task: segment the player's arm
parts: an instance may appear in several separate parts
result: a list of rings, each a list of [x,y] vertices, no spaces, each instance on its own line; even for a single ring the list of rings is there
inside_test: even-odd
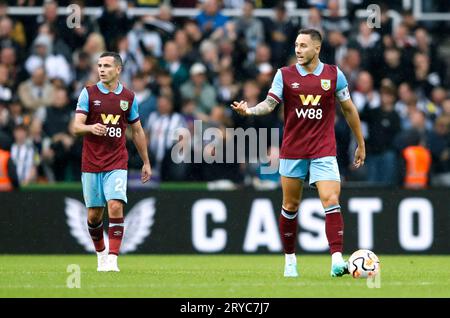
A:
[[[355,152],[354,162],[353,163],[356,168],[358,168],[364,164],[365,156],[365,145],[364,138],[362,133],[360,120],[359,116],[358,111],[351,98],[350,93],[348,87],[348,83],[342,71],[337,67],[337,77],[336,90],[335,94],[339,101],[341,106],[342,111],[346,120],[350,127],[356,139],[358,146]]]
[[[235,101],[231,106],[237,113],[243,116],[256,115],[264,115],[268,114],[273,111],[278,104],[282,102],[283,88],[283,82],[281,70],[278,70],[273,80],[271,88],[265,100],[253,107],[249,108],[246,101],[241,101],[239,102]]]
[[[237,113],[243,116],[255,115],[259,116],[260,115],[264,115],[268,114],[273,111],[278,104],[278,101],[274,98],[268,95],[265,100],[261,102],[255,106],[250,108],[248,107],[247,102],[243,101],[237,102],[236,100],[231,106]]]
[[[89,99],[88,92],[85,87],[81,92],[78,99],[75,117],[74,124],[74,134],[77,136],[82,136],[89,133],[100,136],[106,135],[107,131],[107,126],[102,124],[98,123],[91,125],[86,125],[87,116],[89,112]]]
[[[360,120],[358,112],[356,107],[350,98],[340,102],[343,114],[353,133],[356,139],[358,146],[355,153],[354,164],[357,169],[364,164],[365,156],[366,156],[365,151],[365,145],[364,138],[362,133]]]
[[[77,136],[82,136],[89,133],[99,136],[102,136],[106,135],[107,131],[107,126],[102,124],[98,123],[91,125],[86,125],[86,123],[87,115],[82,113],[77,112],[75,115],[74,128],[74,134]]]
[[[132,139],[134,143],[143,162],[143,164],[141,176],[141,180],[144,184],[146,182],[150,179],[151,173],[151,167],[148,154],[147,147],[147,142],[145,133],[139,120],[131,124],[132,134]]]

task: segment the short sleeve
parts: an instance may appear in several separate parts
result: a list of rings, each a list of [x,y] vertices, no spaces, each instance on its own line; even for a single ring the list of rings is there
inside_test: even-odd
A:
[[[83,89],[80,94],[78,100],[76,110],[77,113],[82,113],[87,114],[89,111],[89,97],[88,92],[86,88],[83,88]]]
[[[339,101],[341,102],[350,99],[350,94],[348,88],[348,83],[344,74],[337,66],[337,77],[336,90],[335,94]]]
[[[282,74],[280,69],[279,69],[274,77],[271,88],[270,89],[268,95],[274,98],[279,102],[283,102],[283,81]]]
[[[337,77],[336,92],[340,91],[346,87],[347,85],[348,87],[348,83],[344,74],[339,68],[338,66],[337,69]]]
[[[130,112],[129,111],[128,122],[131,124],[137,122],[139,119],[139,114],[138,103],[136,99],[136,97],[134,97]]]

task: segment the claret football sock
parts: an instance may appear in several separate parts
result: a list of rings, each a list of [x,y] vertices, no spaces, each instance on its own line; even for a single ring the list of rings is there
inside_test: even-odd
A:
[[[285,255],[286,254],[294,254],[295,252],[297,232],[297,219],[298,211],[292,212],[282,208],[282,210],[279,219],[279,229]]]
[[[326,234],[328,241],[330,249],[330,253],[333,254],[337,252],[342,253],[343,247],[343,234],[344,226],[343,219],[339,205],[335,205],[327,208],[325,208],[325,226]]]
[[[95,224],[92,224],[88,222],[88,229],[93,242],[95,247],[96,252],[102,252],[106,249],[105,248],[103,233],[103,222]]]
[[[120,246],[122,241],[124,230],[124,218],[110,218],[109,221],[109,228],[108,232],[109,242],[109,254],[117,255],[119,254]]]

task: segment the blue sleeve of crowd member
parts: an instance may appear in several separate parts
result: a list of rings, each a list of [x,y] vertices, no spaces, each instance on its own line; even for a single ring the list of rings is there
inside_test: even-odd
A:
[[[139,110],[138,103],[136,99],[136,97],[134,97],[130,112],[129,113],[128,119],[129,123],[133,123],[139,120]]]
[[[344,74],[339,68],[338,66],[337,69],[337,75],[336,92],[337,92],[343,89],[347,86],[348,86],[348,83]]]
[[[282,74],[280,69],[279,68],[275,76],[274,77],[271,88],[269,91],[269,95],[271,93],[279,98],[279,100],[283,101],[283,81]]]
[[[89,97],[88,92],[86,88],[83,88],[83,89],[80,94],[78,99],[76,111],[87,113],[89,112]]]

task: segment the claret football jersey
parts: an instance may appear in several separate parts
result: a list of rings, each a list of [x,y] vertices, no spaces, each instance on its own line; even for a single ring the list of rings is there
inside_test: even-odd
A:
[[[344,101],[350,98],[347,82],[344,75],[337,66],[320,62],[312,73],[308,73],[298,64],[281,68],[277,71],[268,95],[280,102],[284,103],[284,130],[280,158],[289,159],[308,159],[329,156],[336,156],[336,146],[334,129],[335,115],[335,98]]]
[[[82,172],[102,172],[120,169],[127,169],[128,157],[125,132],[128,124],[136,123],[139,119],[138,105],[134,93],[126,88],[120,82],[115,91],[109,92],[100,81],[95,85],[89,86],[83,89],[79,97],[76,110],[77,113],[87,114],[86,125],[92,125],[98,122],[107,126],[107,133],[103,136],[99,136],[91,134],[86,134],[83,141],[82,162]]]

